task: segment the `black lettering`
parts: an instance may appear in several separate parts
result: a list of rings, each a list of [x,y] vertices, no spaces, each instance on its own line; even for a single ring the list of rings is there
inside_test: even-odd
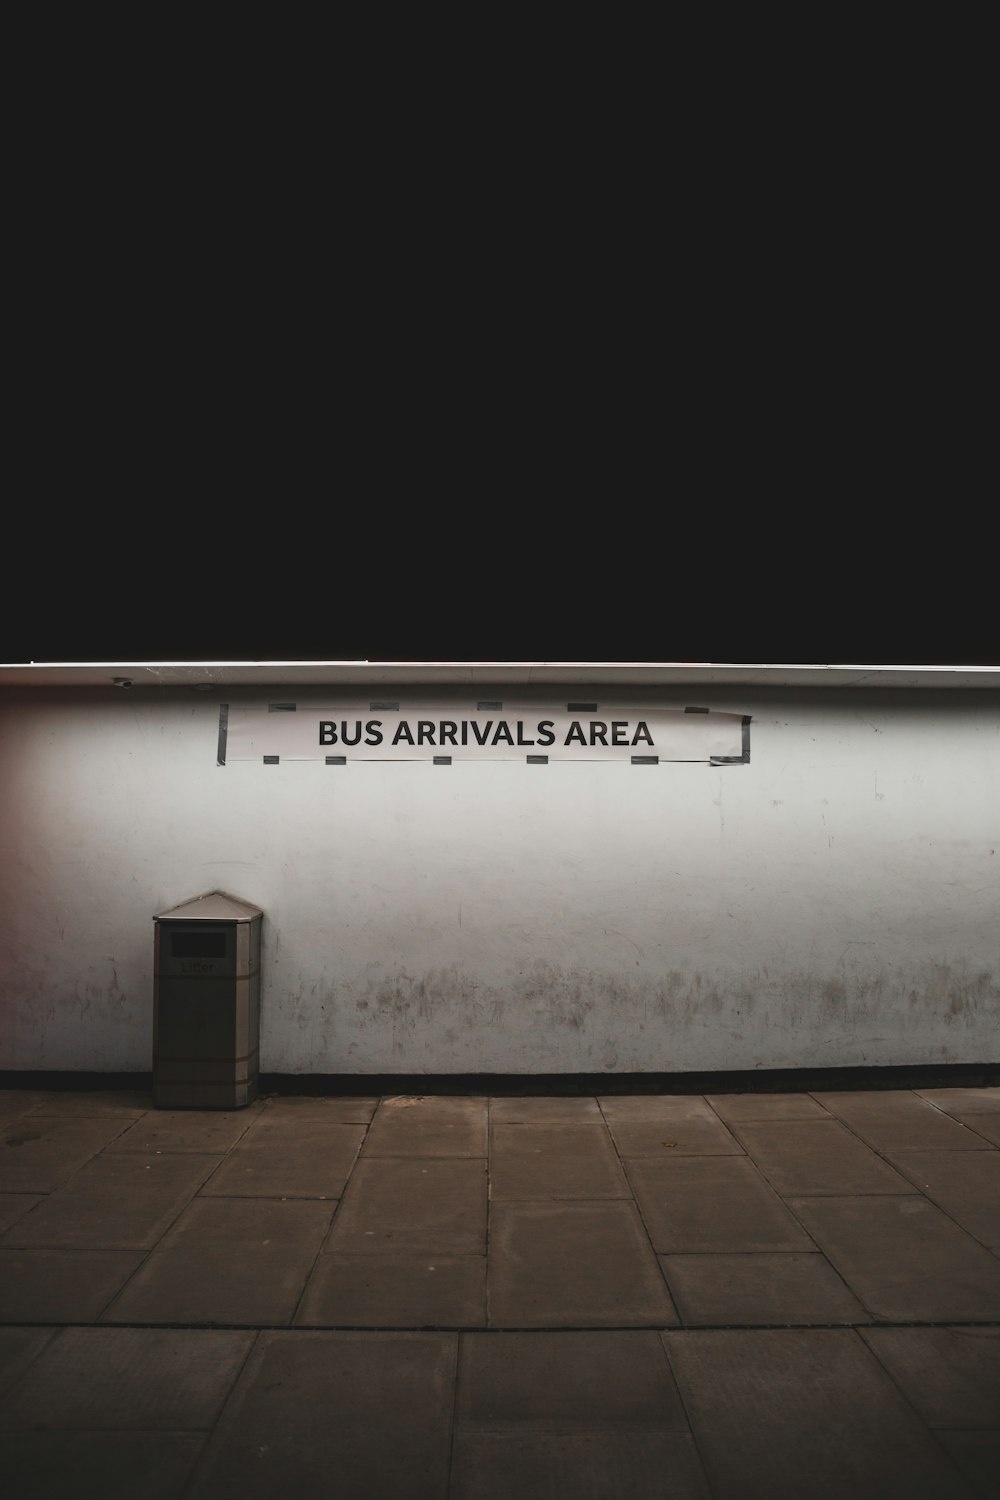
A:
[[[381,730],[381,720],[369,720],[366,724],[366,738],[365,743],[369,745],[377,745],[382,743],[383,737]]]
[[[406,721],[400,721],[397,727],[392,740],[393,745],[399,744],[403,739],[407,743],[412,746],[414,742],[412,733]]]
[[[572,743],[577,743],[583,746],[587,744],[585,734],[579,721],[574,720],[565,738],[564,744],[568,746]]]
[[[535,740],[531,738],[523,738],[524,729],[524,725],[522,721],[517,721],[517,744],[520,746],[534,746]]]
[[[486,722],[481,735],[478,721],[472,721],[472,728],[476,739],[481,747],[487,743],[489,733],[493,726],[493,721],[491,720]]]
[[[336,727],[333,721],[319,721],[319,745],[327,745],[336,743]]]
[[[345,745],[349,745],[353,746],[359,744],[362,736],[362,726],[361,721],[355,721],[354,727],[355,733],[352,739],[348,733],[348,726],[346,721],[342,721],[341,726],[342,741]]]
[[[555,738],[552,727],[553,721],[541,721],[538,725],[538,743],[541,745],[551,745]]]
[[[426,743],[432,746],[435,744],[435,724],[431,721],[417,721],[417,742],[420,746]]]
[[[638,725],[632,741],[633,746],[641,741],[651,746],[655,743],[654,742],[645,721],[641,721]]]
[[[447,743],[456,745],[457,724],[451,721],[442,721],[440,725],[440,732],[439,741],[442,746]]]
[[[492,743],[496,746],[502,738],[507,744],[514,746],[514,740],[508,725],[505,721],[501,721],[498,725],[494,735]]]
[[[612,745],[629,745],[629,740],[627,734],[628,726],[627,721],[612,721]]]
[[[591,721],[590,730],[590,743],[592,747],[598,743],[607,746],[607,724],[601,721]]]

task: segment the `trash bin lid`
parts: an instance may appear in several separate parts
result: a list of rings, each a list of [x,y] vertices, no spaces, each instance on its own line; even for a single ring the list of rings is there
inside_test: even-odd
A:
[[[232,921],[241,922],[250,921],[264,914],[260,907],[223,891],[216,890],[202,894],[154,916],[154,921],[168,920],[189,921],[207,920],[212,921]]]

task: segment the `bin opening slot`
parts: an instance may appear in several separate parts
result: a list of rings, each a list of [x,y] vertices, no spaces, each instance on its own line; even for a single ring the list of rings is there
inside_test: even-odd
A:
[[[227,935],[225,931],[188,931],[170,932],[170,950],[172,958],[220,958],[226,956],[226,943]]]

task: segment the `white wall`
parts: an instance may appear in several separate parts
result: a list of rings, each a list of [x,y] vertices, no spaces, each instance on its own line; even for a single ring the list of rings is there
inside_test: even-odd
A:
[[[216,764],[219,698],[255,698],[248,690],[11,690],[0,701],[0,1069],[142,1071],[152,1067],[153,915],[202,892],[221,888],[263,907],[261,1071],[279,1073],[579,1073],[998,1062],[1000,1054],[1000,707],[993,691],[755,690],[600,694],[600,701],[682,707],[689,701],[751,716],[749,765],[519,763]],[[564,701],[554,688],[538,704]]]

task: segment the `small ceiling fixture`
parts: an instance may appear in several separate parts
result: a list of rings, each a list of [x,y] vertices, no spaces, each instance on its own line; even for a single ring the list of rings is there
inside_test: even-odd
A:
[[[134,685],[133,679],[126,677],[115,677],[111,680],[115,686],[124,689],[131,689]]]

